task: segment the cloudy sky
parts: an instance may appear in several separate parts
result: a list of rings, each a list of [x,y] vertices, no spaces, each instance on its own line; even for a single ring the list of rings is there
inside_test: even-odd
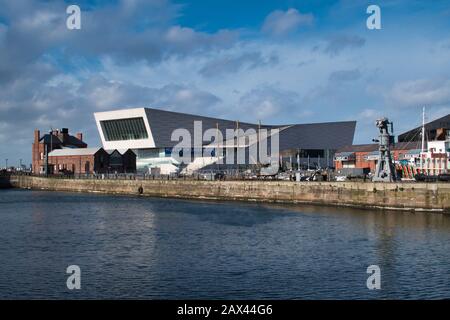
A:
[[[92,112],[133,107],[151,107],[251,122],[261,121],[268,124],[300,123],[345,120],[358,120],[355,143],[367,143],[377,134],[373,123],[377,116],[384,115],[392,119],[397,133],[420,124],[422,106],[426,106],[429,120],[450,112],[450,0],[421,1],[407,0],[377,1],[338,0],[334,1],[266,0],[193,0],[189,1],[151,0],[46,1],[0,0],[0,167],[7,157],[13,166],[21,159],[28,164],[31,159],[31,144],[35,127],[45,131],[54,128],[69,127],[71,132],[82,131],[91,147],[100,144]],[[68,30],[66,26],[66,7],[75,3],[81,7],[81,30]],[[382,30],[367,30],[367,6],[375,3],[381,7]]]

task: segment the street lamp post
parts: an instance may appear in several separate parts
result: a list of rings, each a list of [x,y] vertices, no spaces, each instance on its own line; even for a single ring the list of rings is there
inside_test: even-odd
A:
[[[8,160],[6,157],[5,162],[5,168],[7,171],[8,165]]]
[[[53,128],[51,127],[49,134],[50,132],[50,150],[49,152],[53,151],[52,150],[53,145],[52,140],[53,132]]]

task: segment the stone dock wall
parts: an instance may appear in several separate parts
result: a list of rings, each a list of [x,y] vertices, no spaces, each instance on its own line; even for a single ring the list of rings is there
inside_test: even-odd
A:
[[[450,183],[383,183],[361,182],[304,182],[247,180],[249,181],[208,181],[186,180],[111,180],[46,178],[42,177],[13,175],[8,182],[12,187],[21,188],[60,191],[83,192],[92,192],[174,198],[224,200],[229,200],[299,204],[311,204],[399,210],[429,211],[450,213]]]

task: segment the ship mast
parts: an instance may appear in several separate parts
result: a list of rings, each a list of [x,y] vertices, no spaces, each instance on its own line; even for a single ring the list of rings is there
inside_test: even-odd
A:
[[[423,107],[422,120],[422,134],[421,145],[420,162],[420,170],[422,174],[423,172],[423,158],[425,133],[425,107]]]

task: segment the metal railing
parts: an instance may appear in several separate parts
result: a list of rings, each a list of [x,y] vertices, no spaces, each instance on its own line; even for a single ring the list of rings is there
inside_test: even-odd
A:
[[[244,172],[236,169],[229,169],[227,170],[206,170],[200,171],[190,174],[169,174],[171,175],[157,174],[131,173],[99,173],[81,174],[77,173],[73,174],[68,173],[64,174],[41,174],[26,172],[8,172],[7,175],[44,177],[52,179],[69,179],[92,180],[183,180],[214,181],[212,180],[229,181],[258,180],[266,180],[281,181],[286,180],[295,181],[295,173],[293,172],[288,173],[284,172],[277,175],[269,176],[263,176],[259,175],[254,171],[248,171]]]
[[[162,180],[211,181],[215,180],[226,181],[262,180],[267,181],[296,181],[296,171],[282,172],[273,176],[263,176],[259,175],[254,171],[248,171],[244,172],[236,169],[229,169],[227,170],[205,170],[196,172],[188,175],[176,174],[167,175],[161,174],[127,173],[106,173],[84,174],[39,174],[21,171],[10,171],[0,170],[0,177],[21,176],[27,176],[44,177],[52,179],[69,179],[92,180]],[[335,172],[331,171],[326,171],[316,175],[318,179],[307,179],[312,177],[312,172],[301,172],[301,181],[336,181],[335,177],[340,175]],[[450,175],[445,175],[445,177],[435,176],[426,176],[420,179],[409,181],[397,181],[397,183],[432,182],[450,182]],[[362,176],[351,176],[345,181],[350,182],[371,182],[370,178]]]

